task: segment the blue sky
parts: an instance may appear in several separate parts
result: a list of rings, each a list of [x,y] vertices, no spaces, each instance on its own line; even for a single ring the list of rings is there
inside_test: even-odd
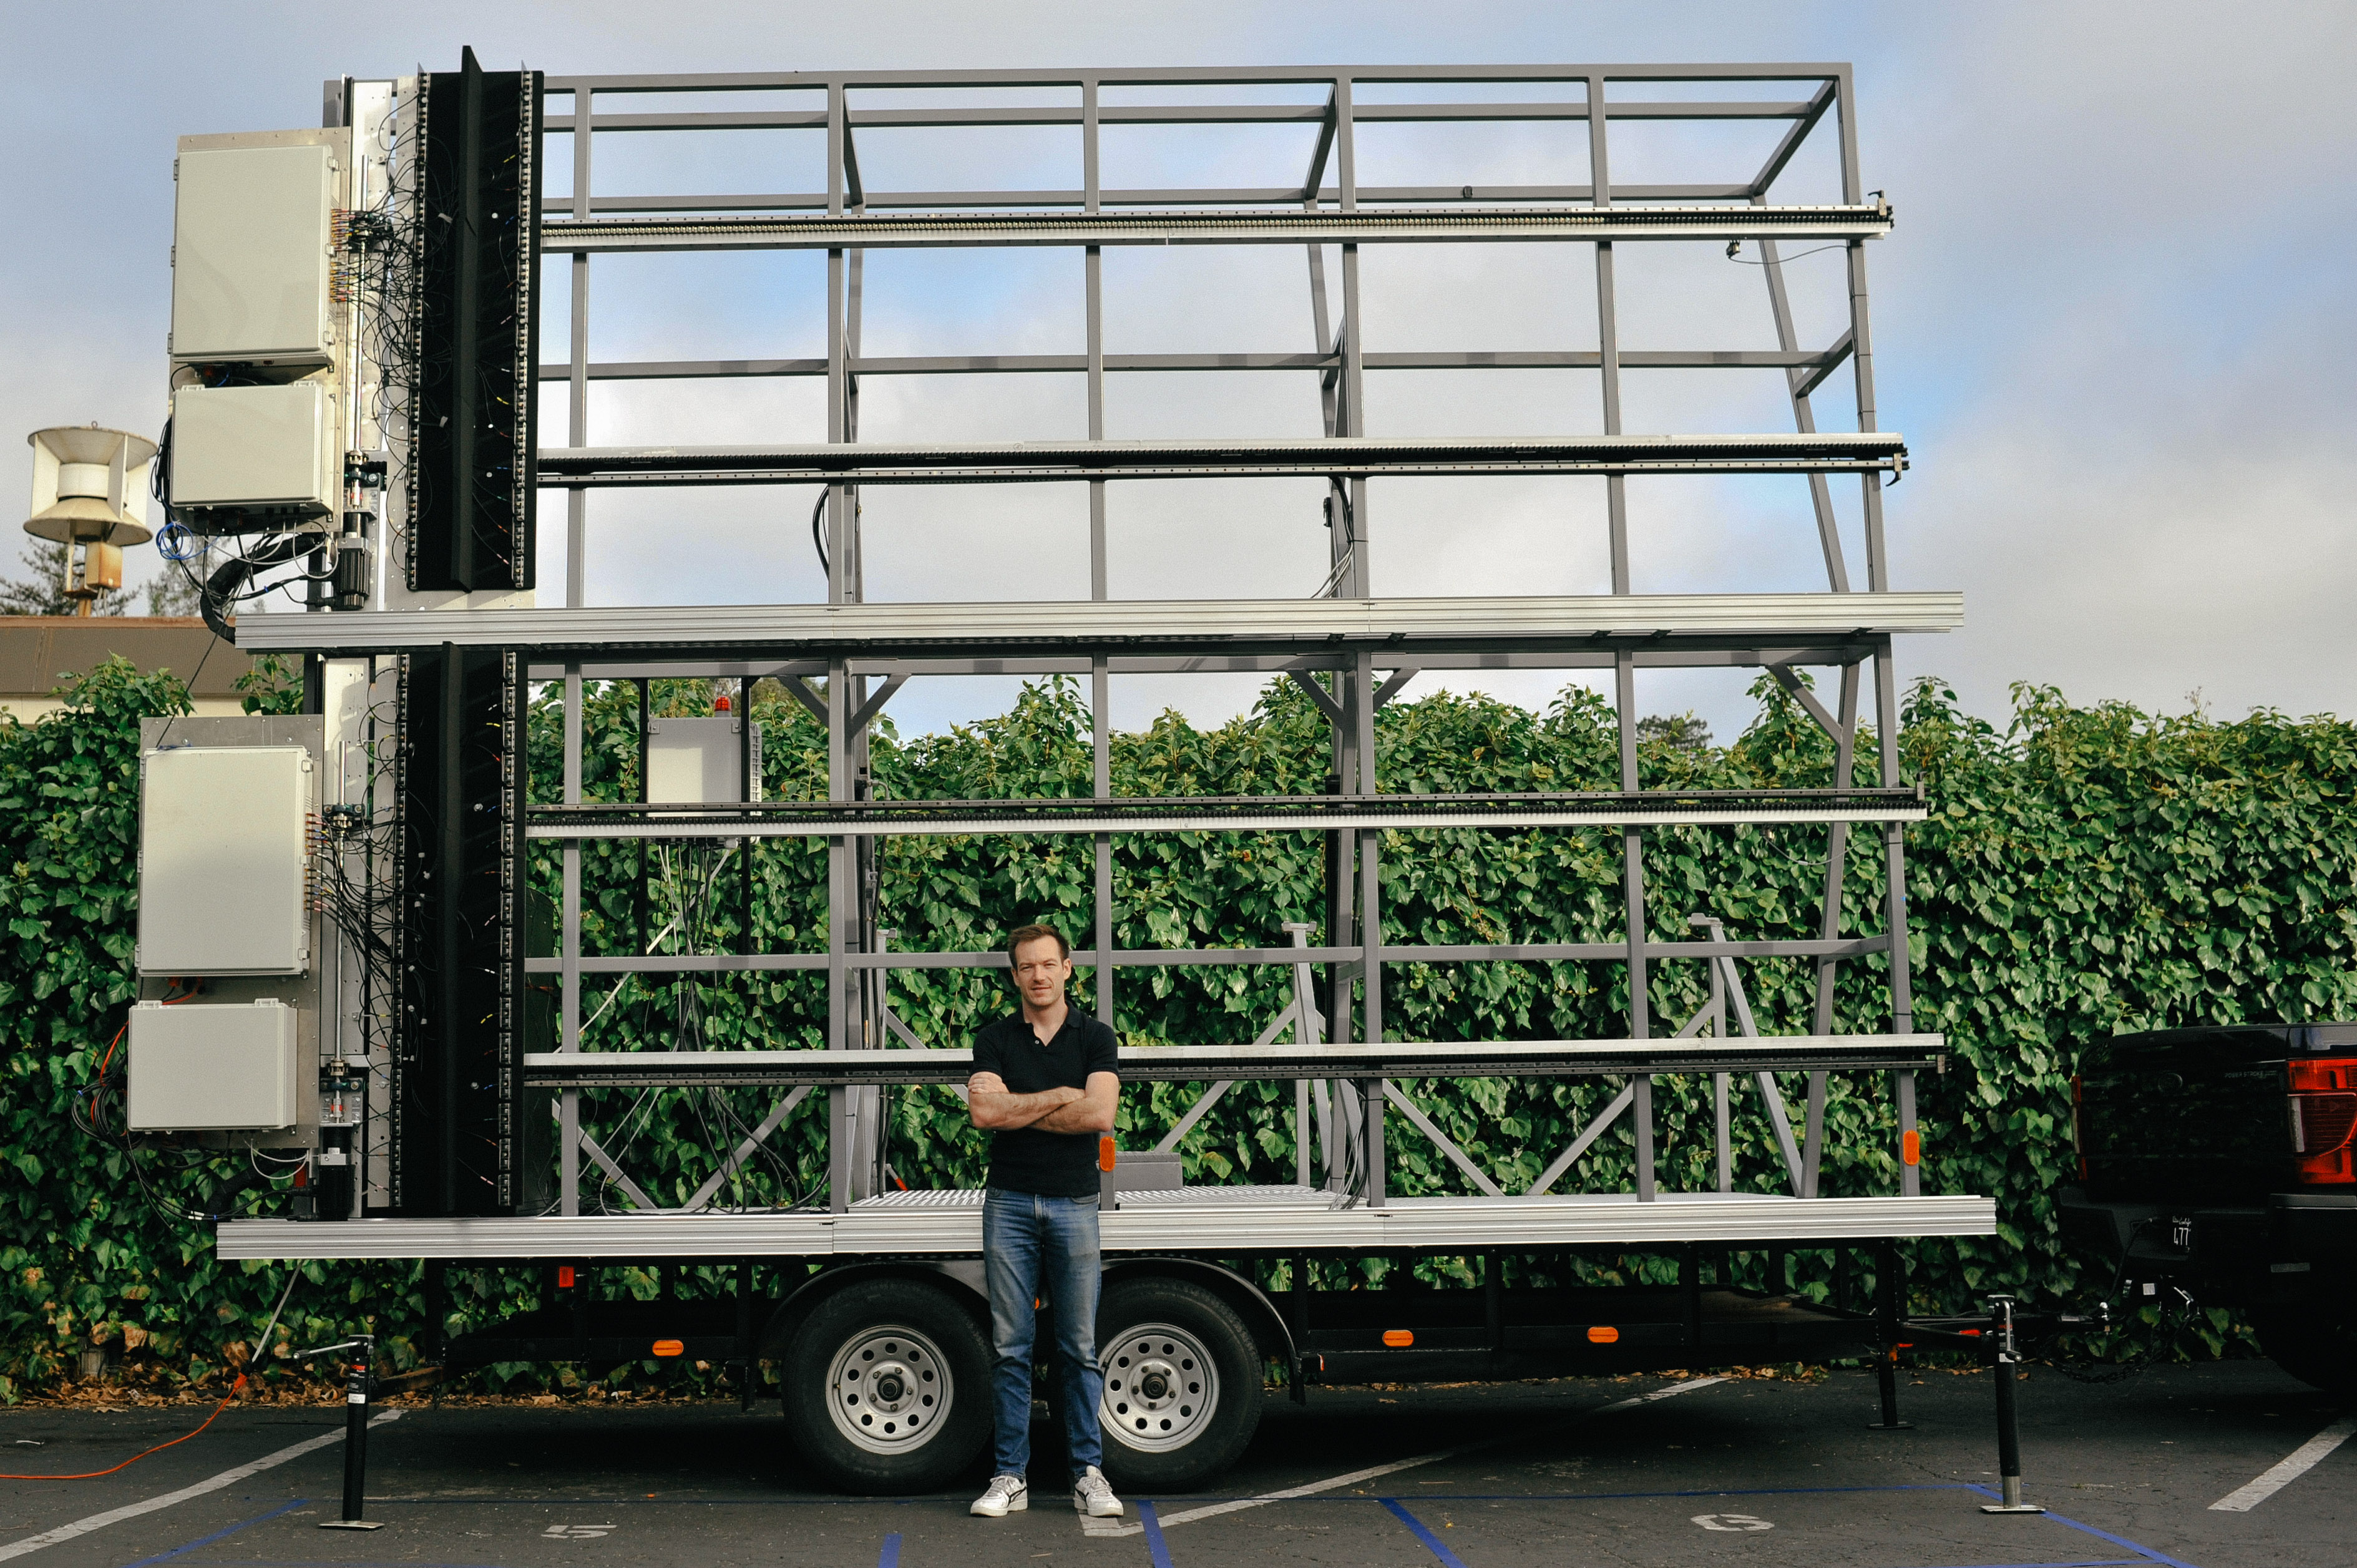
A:
[[[2012,681],[2167,709],[2357,711],[2357,532],[2351,518],[2356,144],[2346,115],[2357,17],[2347,5],[447,5],[359,10],[267,5],[17,8],[0,102],[0,188],[13,233],[0,262],[0,425],[161,424],[175,136],[317,124],[320,79],[450,67],[468,42],[486,62],[564,72],[958,66],[1848,59],[1857,65],[1866,183],[1889,191],[1899,230],[1870,251],[1882,426],[1908,434],[1916,466],[1889,503],[1895,585],[1964,589],[1968,629],[1902,647],[1903,671],[1948,676],[1977,712],[2001,716]],[[1393,480],[1370,503],[1377,592],[1598,591],[1603,562],[1600,484]],[[802,490],[594,498],[588,579],[597,603],[805,599],[816,591]],[[1310,592],[1324,571],[1312,486],[1200,482],[1113,489],[1113,590],[1120,596]],[[1086,593],[1079,489],[869,491],[873,595],[931,598]],[[1593,276],[1577,247],[1370,250],[1364,262],[1370,348],[1592,347]],[[812,259],[778,255],[596,263],[596,358],[812,353],[821,320]],[[1077,255],[871,256],[866,348],[875,353],[1074,351],[1081,346]],[[1290,250],[1107,254],[1108,349],[1308,349],[1306,269]],[[1631,486],[1638,588],[1822,586],[1801,481]],[[1773,346],[1759,274],[1701,247],[1623,254],[1624,347]],[[1598,427],[1592,374],[1376,377],[1368,410],[1374,433],[1580,431]],[[870,383],[870,436],[1082,435],[1078,379],[1002,377]],[[598,390],[596,441],[817,438],[817,387],[774,383]],[[1314,389],[1293,376],[1115,378],[1111,435],[1285,434],[1315,429]],[[1584,179],[1577,133],[1394,127],[1362,144],[1362,181]],[[1077,183],[1077,136],[1030,133],[878,135],[862,152],[873,184]],[[599,190],[775,188],[817,168],[816,137],[770,134],[686,147],[600,143]],[[1291,132],[1106,140],[1107,184],[1204,177],[1277,184],[1301,164]],[[1770,374],[1631,377],[1630,429],[1787,428]],[[1743,162],[1758,129],[1620,139],[1615,178]],[[1166,703],[1216,720],[1250,698],[1249,682],[1123,682],[1116,717],[1137,725]],[[1649,679],[1649,710],[1700,709],[1724,736],[1747,713],[1737,675]],[[904,732],[1002,704],[1004,683],[949,682],[895,703]],[[1841,264],[1835,254],[1791,264],[1804,343],[1835,331]],[[26,493],[26,448],[5,441],[0,484]],[[553,268],[549,359],[564,353],[561,264]],[[1848,416],[1846,374],[1820,394],[1824,425]],[[1491,688],[1535,703],[1554,683],[1535,675]],[[1825,199],[1821,171],[1799,168],[1788,199]]]

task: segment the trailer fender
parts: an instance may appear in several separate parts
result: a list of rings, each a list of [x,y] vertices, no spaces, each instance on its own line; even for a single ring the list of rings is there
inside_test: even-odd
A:
[[[860,1281],[887,1276],[919,1278],[949,1283],[952,1293],[986,1325],[988,1313],[984,1269],[980,1258],[898,1259],[858,1262],[825,1269],[791,1291],[773,1309],[758,1339],[758,1359],[775,1361],[782,1359],[796,1329],[810,1313],[836,1292]]]
[[[1103,1276],[1108,1285],[1118,1278],[1157,1275],[1188,1280],[1217,1294],[1243,1319],[1265,1357],[1293,1366],[1296,1345],[1282,1315],[1257,1284],[1226,1268],[1196,1259],[1172,1256],[1122,1257],[1106,1264]]]

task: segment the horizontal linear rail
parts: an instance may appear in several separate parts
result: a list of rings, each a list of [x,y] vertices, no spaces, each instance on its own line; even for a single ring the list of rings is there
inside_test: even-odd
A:
[[[1834,638],[1803,644],[1755,642],[1752,646],[1631,648],[1627,650],[1638,668],[1760,668],[1779,664],[1798,668],[1846,666],[1873,654],[1875,640]],[[823,680],[829,673],[829,660],[817,658],[703,657],[665,660],[580,660],[577,673],[589,682],[683,678],[761,679],[798,676]],[[1354,667],[1352,654],[1222,653],[1110,656],[1104,663],[1108,674],[1230,673],[1309,671]],[[1027,655],[1015,657],[850,659],[846,674],[888,676],[1088,674],[1096,667],[1087,655]],[[1449,652],[1426,647],[1415,657],[1418,671],[1611,668],[1617,652],[1600,643],[1575,649],[1528,652],[1496,650]],[[569,664],[537,659],[528,667],[533,682],[554,682],[574,672]],[[1377,669],[1390,671],[1391,663],[1378,659]]]
[[[953,212],[543,220],[541,251],[578,254],[633,252],[1062,246],[1431,243],[1471,242],[1797,240],[1834,242],[1883,238],[1893,226],[1889,205],[1778,206],[1732,205],[1404,209],[1281,212],[1262,210]]]
[[[592,196],[592,213],[827,210],[833,199],[823,191],[762,193],[690,193]],[[864,191],[859,205],[866,212],[901,209],[933,210],[1084,208],[1086,191],[1068,188],[928,191]],[[1595,192],[1590,185],[1361,186],[1356,190],[1358,202],[1433,202],[1496,204],[1548,201],[1593,202]],[[1098,196],[1100,208],[1235,207],[1266,203],[1300,207],[1313,194],[1299,187],[1178,187],[1109,189]],[[1760,193],[1752,181],[1652,185],[1614,183],[1610,193],[1620,201],[1679,204],[1699,201],[1750,201]],[[579,209],[569,196],[544,199],[543,212],[578,216]],[[1329,187],[1316,193],[1315,200],[1338,202],[1339,191]]]
[[[1001,654],[1040,649],[1333,652],[1363,647],[1411,663],[1418,648],[1651,647],[1679,638],[1747,645],[1815,636],[1858,637],[1953,630],[1963,623],[1962,594],[1953,592],[1459,598],[931,603],[363,611],[249,616],[236,627],[238,645],[252,651],[312,651],[350,657],[457,645],[609,657],[619,650],[669,650],[686,656],[720,648],[866,654],[974,652]]]
[[[871,357],[846,360],[846,372],[854,376],[1038,373],[1081,373],[1090,367],[1085,354],[1010,354],[916,357]],[[592,362],[585,367],[589,381],[637,381],[720,378],[822,377],[830,372],[824,358]],[[1108,354],[1102,360],[1105,372],[1252,371],[1323,371],[1340,364],[1340,355],[1307,352]],[[1620,351],[1615,361],[1620,369],[1798,369],[1823,374],[1847,360],[1847,337],[1823,351],[1733,350]],[[1371,352],[1361,356],[1365,370],[1599,369],[1602,356],[1590,350]],[[536,378],[545,382],[569,380],[572,367],[561,362],[539,366]]]
[[[965,128],[1082,125],[1085,112],[1078,105],[1066,106],[853,109],[845,113],[851,128],[931,127]],[[1095,117],[1103,125],[1323,124],[1332,116],[1325,104],[1100,105]],[[1353,104],[1351,114],[1355,123],[1492,123],[1586,121],[1591,116],[1585,102]],[[748,129],[825,129],[830,116],[823,108],[655,113],[598,113],[592,117],[595,133]],[[1606,120],[1687,121],[1802,120],[1814,109],[1809,101],[1737,100],[1715,102],[1608,102]],[[578,130],[574,113],[544,116],[541,125],[550,134]]]
[[[1115,88],[1211,85],[1297,86],[1329,89],[1340,78],[1362,85],[1373,83],[1531,83],[1585,84],[1591,80],[1658,83],[1775,82],[1824,83],[1846,79],[1851,68],[1843,62],[1617,62],[1517,64],[1340,64],[1291,66],[1017,68],[547,75],[544,89],[550,94],[588,91],[597,93],[820,91],[837,84],[851,89],[1079,88],[1089,82]]]
[[[748,804],[597,803],[535,807],[527,813],[526,837],[545,840],[709,838],[1313,831],[1345,829],[1416,830],[1748,823],[1899,822],[1922,821],[1927,811],[1920,788],[1835,790],[1748,790],[1526,795],[1412,795],[1132,799],[1128,800],[774,801]]]
[[[823,953],[586,955],[576,961],[582,973],[789,972],[827,969],[833,961]],[[1624,961],[1629,954],[1626,942],[1541,943],[1423,946],[1385,944],[1378,952],[1386,963],[1516,961]],[[1289,948],[1265,948],[1115,950],[1114,968],[1171,968],[1357,963],[1366,955],[1360,946]],[[1755,959],[1774,957],[1857,958],[1889,950],[1887,936],[1857,938],[1645,943],[1645,957],[1662,961],[1698,961],[1721,957]],[[854,952],[844,955],[845,968],[856,971],[1006,969],[1010,964],[1004,950],[986,950]],[[563,973],[565,961],[554,957],[527,959],[528,973]],[[1074,949],[1069,957],[1076,968],[1093,968],[1099,961],[1093,950]]]
[[[1815,1070],[1937,1069],[1944,1053],[1943,1036],[1920,1035],[1497,1042],[1332,1046],[1179,1046],[1120,1047],[1121,1076],[1127,1081],[1193,1081],[1235,1079],[1514,1077]],[[973,1069],[968,1050],[803,1050],[556,1052],[526,1054],[525,1081],[535,1086],[575,1088],[662,1085],[919,1084],[963,1082]]]
[[[1694,1242],[1800,1244],[1924,1236],[1994,1234],[1994,1201],[1974,1196],[1795,1198],[1777,1196],[1663,1193],[1652,1202],[1620,1194],[1531,1197],[1393,1199],[1383,1208],[1329,1208],[1308,1203],[1244,1201],[1136,1206],[1107,1211],[1100,1219],[1101,1246],[1114,1252],[1365,1251]],[[259,1219],[222,1221],[216,1230],[217,1254],[228,1261],[326,1259],[621,1260],[891,1254],[978,1254],[981,1245],[981,1208],[971,1204],[933,1208],[853,1208],[844,1215],[817,1211],[415,1219],[376,1219],[325,1223]]]
[[[1017,442],[542,448],[536,456],[540,482],[547,488],[787,484],[820,482],[951,483],[1259,477],[1704,474],[1896,473],[1906,467],[1906,439],[1894,432],[1857,433],[1514,437],[1431,439],[1356,436],[1298,440]]]

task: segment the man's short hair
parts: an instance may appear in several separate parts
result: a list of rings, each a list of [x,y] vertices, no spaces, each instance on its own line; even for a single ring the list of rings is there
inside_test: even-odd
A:
[[[1020,947],[1025,944],[1043,940],[1055,941],[1061,958],[1070,959],[1071,946],[1060,930],[1045,924],[1028,924],[1015,929],[1007,938],[1006,949],[1011,966]]]

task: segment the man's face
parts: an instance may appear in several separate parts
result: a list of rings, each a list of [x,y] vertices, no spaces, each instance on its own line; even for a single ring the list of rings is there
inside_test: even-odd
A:
[[[1052,939],[1039,939],[1021,944],[1013,954],[1013,969],[1017,985],[1027,1004],[1040,1010],[1053,1005],[1061,994],[1071,973],[1071,964]]]

